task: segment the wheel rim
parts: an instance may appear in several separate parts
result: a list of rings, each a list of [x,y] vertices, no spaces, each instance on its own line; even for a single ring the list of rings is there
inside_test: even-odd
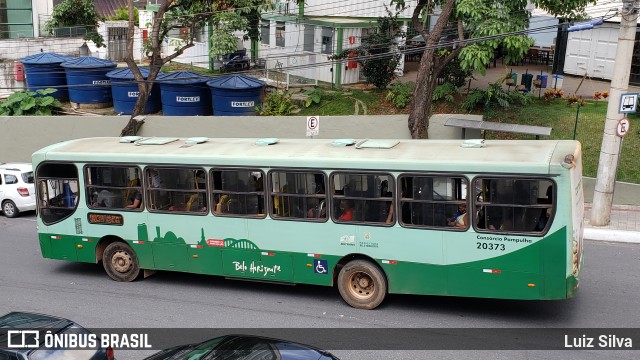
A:
[[[10,216],[12,216],[14,213],[14,208],[11,203],[6,203],[3,208],[5,215]]]
[[[111,261],[112,267],[115,271],[120,273],[124,273],[128,272],[131,268],[133,263],[131,256],[127,252],[123,251],[118,251],[113,254]]]
[[[371,276],[366,273],[362,272],[356,272],[350,276],[349,281],[349,293],[354,297],[363,300],[369,299],[374,296],[376,290],[375,283]]]

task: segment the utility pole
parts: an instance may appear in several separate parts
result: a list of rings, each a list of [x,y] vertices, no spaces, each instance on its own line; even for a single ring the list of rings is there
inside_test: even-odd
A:
[[[621,94],[627,92],[629,81],[633,50],[637,24],[637,0],[623,0],[623,4],[617,48],[616,52],[614,73],[611,83],[610,94],[599,161],[590,224],[597,226],[609,225],[611,212],[619,154],[621,150],[621,138],[616,135],[616,128],[619,121],[625,115],[619,113]]]

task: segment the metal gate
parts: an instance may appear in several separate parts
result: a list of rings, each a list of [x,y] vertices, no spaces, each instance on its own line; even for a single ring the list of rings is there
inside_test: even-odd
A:
[[[112,61],[124,61],[127,45],[127,38],[128,28],[124,27],[108,27],[108,40],[107,44],[108,48],[108,59]]]

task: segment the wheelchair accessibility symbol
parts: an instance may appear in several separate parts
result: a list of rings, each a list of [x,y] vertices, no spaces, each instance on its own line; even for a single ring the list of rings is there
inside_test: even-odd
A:
[[[328,265],[327,260],[316,260],[314,265],[314,272],[320,274],[328,274]]]

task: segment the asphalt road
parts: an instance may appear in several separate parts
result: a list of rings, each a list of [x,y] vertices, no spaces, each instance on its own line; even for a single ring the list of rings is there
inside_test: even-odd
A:
[[[227,280],[219,277],[160,272],[149,278],[132,283],[120,283],[110,280],[99,265],[70,263],[42,258],[37,241],[35,215],[30,214],[14,219],[0,218],[0,314],[12,311],[30,311],[51,314],[69,318],[88,328],[307,328],[315,329],[356,328],[640,328],[640,290],[637,279],[640,245],[586,241],[586,260],[581,288],[576,298],[564,301],[511,301],[484,299],[391,295],[378,309],[371,311],[353,309],[344,303],[335,289],[309,286],[291,286]],[[356,350],[360,346],[354,345],[352,349],[331,351],[343,359],[535,359],[640,359],[639,351],[545,351],[537,350],[489,351],[378,351]],[[118,359],[140,359],[154,351],[116,351]]]

